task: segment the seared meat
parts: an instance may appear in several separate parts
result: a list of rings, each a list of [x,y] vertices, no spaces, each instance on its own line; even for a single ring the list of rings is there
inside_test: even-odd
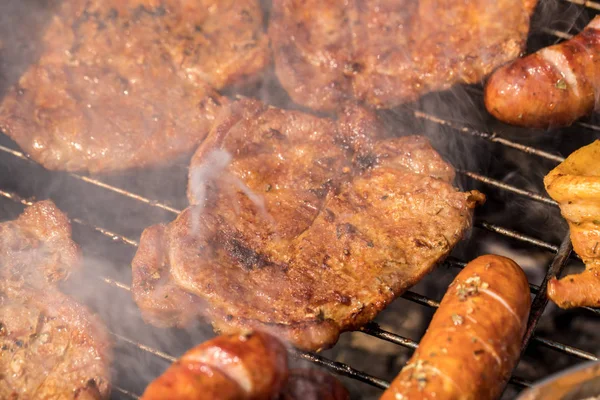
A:
[[[80,264],[80,255],[77,245],[70,239],[71,227],[66,217],[48,200],[29,206],[16,220],[0,224],[0,334],[0,399],[107,399],[110,389],[109,381],[110,345],[106,331],[101,322],[84,307],[59,291],[53,284],[64,279]]]
[[[332,111],[345,99],[354,98],[377,107],[392,107],[432,91],[445,90],[457,83],[478,83],[496,67],[519,56],[525,45],[531,15],[538,0],[480,0],[467,2],[459,0],[355,0],[351,1],[289,0],[274,0],[269,32],[276,65],[276,72],[282,85],[296,102],[315,109]]]
[[[0,223],[0,252],[2,256],[0,260],[0,279],[18,281],[41,287],[48,283],[54,283],[66,279],[72,271],[80,266],[80,256],[78,246],[71,240],[71,226],[66,216],[50,201],[40,201],[27,208],[16,220]]]
[[[44,51],[38,62],[29,68],[0,104],[0,127],[39,163],[50,169],[83,170],[103,172],[163,163],[193,150],[206,135],[224,98],[213,90],[251,78],[266,65],[268,58],[267,38],[262,31],[262,13],[257,0],[227,1],[123,0],[75,0],[62,2],[43,38]]]
[[[479,193],[461,193],[450,185],[455,172],[431,147],[425,138],[419,136],[376,140],[383,130],[374,117],[361,108],[346,109],[338,121],[319,118],[304,113],[267,107],[256,101],[244,100],[231,106],[195,154],[190,171],[189,197],[193,204],[172,223],[148,228],[143,235],[140,247],[133,262],[133,292],[148,321],[166,324],[184,324],[201,310],[219,331],[228,333],[251,328],[266,329],[302,348],[317,349],[333,345],[342,331],[355,329],[369,321],[390,302],[419,280],[447,255],[470,225],[473,207],[483,196]],[[177,322],[165,312],[180,308]],[[182,305],[170,299],[173,294],[186,300]]]
[[[586,266],[585,271],[579,274],[566,276],[559,280],[555,278],[551,279],[548,284],[548,295],[560,308],[568,308],[585,306],[600,307],[600,177],[600,141],[596,141],[591,144],[581,148],[573,153],[562,163],[550,172],[544,179],[544,184],[549,195],[559,203],[562,215],[569,224],[571,240],[575,251],[581,258]]]
[[[5,281],[0,284],[0,370],[2,374],[0,378],[0,399],[107,399],[110,391],[110,342],[106,331],[102,323],[84,307],[52,287],[40,289]]]

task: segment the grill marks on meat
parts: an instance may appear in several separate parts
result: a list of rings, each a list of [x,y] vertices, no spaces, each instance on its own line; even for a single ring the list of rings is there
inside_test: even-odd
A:
[[[104,399],[108,397],[110,390],[110,342],[106,331],[100,320],[84,307],[59,291],[53,284],[64,279],[80,264],[80,254],[77,246],[71,239],[71,227],[66,217],[49,201],[42,201],[30,206],[15,220],[0,224],[0,250],[2,256],[0,270],[0,398]]]
[[[470,225],[473,208],[481,195],[477,193],[460,193],[451,184],[454,173],[423,137],[381,139],[383,130],[374,118],[363,109],[347,108],[336,121],[265,106],[255,100],[241,100],[230,107],[195,154],[190,171],[189,199],[193,204],[168,226],[150,227],[145,231],[133,264],[135,297],[147,319],[154,322],[161,307],[177,305],[161,301],[165,288],[178,288],[177,296],[194,296],[197,306],[193,311],[186,302],[179,322],[167,317],[167,323],[186,323],[200,307],[218,330],[228,333],[250,328],[267,329],[305,349],[320,349],[334,344],[342,331],[354,329],[369,321],[390,302],[422,277],[447,255]],[[228,165],[217,175],[200,182],[195,179],[194,170],[213,160],[211,154],[224,151],[232,155]],[[156,272],[166,279],[151,286],[140,285]],[[357,159],[372,159],[367,167]],[[273,129],[282,135],[270,135]],[[144,243],[162,243],[153,247]]]
[[[255,0],[223,1],[204,0],[195,2],[133,0],[121,1],[78,0],[62,2],[43,38],[44,51],[38,62],[29,68],[0,104],[0,128],[12,138],[39,163],[50,169],[82,170],[104,172],[164,163],[190,151],[206,136],[222,103],[226,101],[214,90],[229,85],[241,83],[254,76],[266,65],[268,58],[267,38],[263,33],[261,9]]]
[[[269,31],[279,80],[293,99],[300,104],[319,110],[333,110],[346,99],[354,98],[377,107],[391,107],[413,100],[428,92],[448,89],[456,83],[477,83],[499,65],[518,57],[524,46],[529,28],[529,20],[537,0],[504,0],[500,1],[480,0],[467,3],[455,0],[385,1],[326,1],[274,0]]]

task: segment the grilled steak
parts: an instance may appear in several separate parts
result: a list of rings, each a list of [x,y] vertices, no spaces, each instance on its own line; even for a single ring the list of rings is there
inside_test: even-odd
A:
[[[332,110],[347,98],[355,98],[377,107],[391,107],[414,99],[428,92],[448,89],[456,83],[477,83],[498,66],[519,56],[524,47],[529,27],[529,19],[538,0],[480,0],[467,2],[459,0],[402,0],[380,1],[372,0],[334,1],[274,0],[269,33],[275,58],[276,72],[282,85],[296,102],[315,109]]]
[[[3,282],[0,287],[0,369],[3,373],[0,379],[0,399],[107,399],[110,391],[110,344],[106,330],[100,321],[85,308],[66,295],[53,288],[40,289]]]
[[[11,88],[0,105],[0,127],[39,163],[50,169],[83,170],[103,172],[163,163],[193,150],[208,132],[223,99],[214,91],[225,86],[242,82],[262,69],[268,61],[267,38],[263,33],[262,12],[256,0],[224,1],[203,0],[197,2],[129,0],[75,0],[62,2],[43,37],[44,50],[38,62],[30,67],[15,86]]]
[[[235,104],[222,116],[192,160],[189,196],[193,204],[172,223],[148,228],[143,234],[140,247],[133,262],[133,289],[136,300],[149,321],[162,324],[185,323],[198,314],[206,315],[220,332],[234,332],[250,328],[267,329],[305,349],[320,349],[334,344],[342,331],[355,329],[369,321],[390,302],[419,280],[447,255],[470,225],[473,208],[482,195],[478,192],[462,193],[451,186],[454,173],[423,137],[379,138],[383,131],[374,116],[359,108],[347,108],[336,122],[297,112],[267,107],[256,101],[244,100]],[[170,312],[179,308],[178,319],[160,317],[167,307]],[[181,305],[171,295],[186,299]]]
[[[0,251],[3,255],[0,265],[0,399],[103,399],[108,397],[110,390],[110,342],[106,331],[100,320],[68,296],[62,293],[53,284],[65,278],[80,262],[79,250],[70,237],[70,226],[65,216],[49,200],[33,204],[18,219],[0,224]]]
[[[50,201],[40,201],[29,207],[15,220],[0,223],[0,249],[2,256],[0,263],[0,279],[24,282],[39,287],[66,279],[80,264],[80,256],[78,247],[71,239],[71,226],[66,216]]]

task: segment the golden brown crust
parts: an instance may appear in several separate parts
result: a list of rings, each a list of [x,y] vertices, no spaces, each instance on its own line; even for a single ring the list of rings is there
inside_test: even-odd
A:
[[[524,57],[500,68],[492,74],[485,87],[485,102],[487,110],[498,119],[511,124],[527,127],[544,128],[552,126],[566,126],[593,110],[600,86],[600,77],[597,60],[600,49],[600,18],[596,17],[582,32],[571,39]]]
[[[106,172],[166,163],[191,152],[207,134],[222,104],[227,101],[214,90],[236,83],[241,83],[261,71],[268,62],[268,42],[263,30],[262,13],[257,0],[194,1],[154,0],[75,0],[62,2],[43,38],[44,51],[38,62],[28,68],[17,84],[10,89],[0,104],[0,128],[19,144],[33,159],[49,169],[82,170],[93,172]]]
[[[450,184],[455,172],[433,149],[427,139],[419,136],[384,138],[376,118],[364,109],[347,109],[337,121],[266,106],[258,101],[245,99],[233,104],[200,147],[192,160],[188,195],[193,205],[165,228],[150,228],[146,232],[161,229],[162,244],[145,244],[153,236],[145,234],[133,263],[134,284],[132,288],[142,312],[160,317],[160,286],[180,288],[205,302],[203,313],[220,332],[234,333],[242,329],[264,329],[304,349],[323,349],[335,343],[341,332],[358,328],[375,317],[385,306],[420,279],[445,257],[470,226],[473,208],[483,195],[458,191]],[[148,271],[168,271],[168,277],[153,286],[140,287],[138,282],[149,281]],[[148,248],[160,249],[160,257],[148,257]],[[177,323],[167,316],[165,324]]]
[[[550,280],[548,284],[548,295],[560,308],[569,308],[585,306],[596,307],[600,306],[600,154],[600,141],[596,141],[572,153],[564,162],[548,173],[544,180],[545,187],[549,195],[559,203],[562,215],[568,222],[574,251],[580,256],[586,266],[586,270],[580,274],[566,276],[559,280],[555,279]]]
[[[349,99],[356,99],[377,107],[389,108],[415,99],[428,92],[448,89],[456,83],[478,83],[496,67],[519,56],[524,47],[529,27],[529,19],[538,1],[532,0],[471,1],[467,2],[452,0],[390,1],[274,0],[269,30],[278,78],[293,100],[303,105],[320,110],[333,110]]]
[[[531,302],[527,278],[519,266],[509,259],[499,256],[485,255],[471,261],[452,283],[444,297],[416,351],[389,388],[382,396],[382,400],[415,399],[473,400],[480,399],[494,399],[499,396],[519,358],[521,342],[525,330]]]
[[[2,258],[0,269],[0,398],[49,398],[62,400],[79,399],[106,399],[110,392],[111,343],[106,330],[101,321],[87,309],[59,291],[54,284],[67,278],[71,272],[80,266],[81,255],[78,247],[71,238],[71,226],[66,216],[50,201],[41,201],[29,206],[16,220],[0,223],[0,251]]]
[[[143,400],[160,399],[168,393],[168,398],[181,399],[216,398],[226,400],[231,399],[266,400],[274,398],[284,385],[288,375],[286,350],[276,338],[260,332],[232,335],[222,335],[203,343],[188,351],[163,374],[148,386],[142,397]]]

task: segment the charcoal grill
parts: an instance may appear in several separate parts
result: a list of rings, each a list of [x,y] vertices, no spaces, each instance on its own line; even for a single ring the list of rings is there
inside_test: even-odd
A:
[[[529,284],[534,298],[522,355],[533,363],[545,352],[555,352],[551,357],[564,358],[566,364],[598,359],[592,347],[586,350],[540,334],[536,329],[547,307],[546,286],[549,277],[560,275],[566,265],[580,263],[572,252],[566,226],[560,217],[557,204],[544,193],[541,178],[548,170],[564,160],[563,156],[600,136],[600,127],[593,116],[566,129],[550,132],[536,132],[508,127],[490,119],[483,110],[481,87],[467,87],[443,94],[428,96],[419,102],[382,115],[393,122],[401,121],[406,132],[422,132],[430,137],[438,150],[457,167],[458,181],[464,189],[478,188],[488,195],[488,205],[478,212],[470,239],[439,268],[445,274],[454,275],[474,255],[481,251],[481,241],[492,240],[525,251],[546,253],[547,262],[539,262],[540,282]],[[202,324],[187,330],[159,330],[143,323],[129,293],[130,271],[129,263],[136,249],[142,229],[151,224],[171,221],[185,206],[184,192],[187,168],[185,161],[168,168],[128,172],[118,176],[92,177],[80,174],[48,171],[35,164],[7,137],[0,135],[0,199],[1,219],[11,219],[37,199],[51,198],[71,217],[76,242],[80,242],[89,264],[77,281],[81,284],[66,289],[98,312],[107,323],[115,341],[114,399],[138,398],[147,384],[188,348],[212,335],[211,328]],[[580,0],[560,0],[554,3],[541,1],[542,16],[534,17],[529,46],[530,50],[568,38],[584,26],[600,9],[600,3]],[[348,365],[330,358],[327,354],[317,354],[295,350],[291,352],[295,358],[308,361],[364,385],[350,384],[358,393],[370,386],[380,389],[388,388],[389,380],[369,374],[369,365]],[[418,337],[409,337],[385,330],[373,321],[357,333],[398,345],[397,352],[407,355],[418,346]],[[427,316],[438,306],[444,290],[440,287],[435,298],[409,290],[401,297],[405,300],[420,305]],[[540,368],[541,374],[524,377],[517,372],[511,379],[505,397],[510,396],[551,372]],[[585,308],[563,313],[560,322],[568,325],[573,319],[600,320],[600,309]],[[522,168],[511,175],[506,172],[516,165]],[[459,154],[464,149],[471,150],[470,154]],[[464,99],[455,107],[457,96]]]

